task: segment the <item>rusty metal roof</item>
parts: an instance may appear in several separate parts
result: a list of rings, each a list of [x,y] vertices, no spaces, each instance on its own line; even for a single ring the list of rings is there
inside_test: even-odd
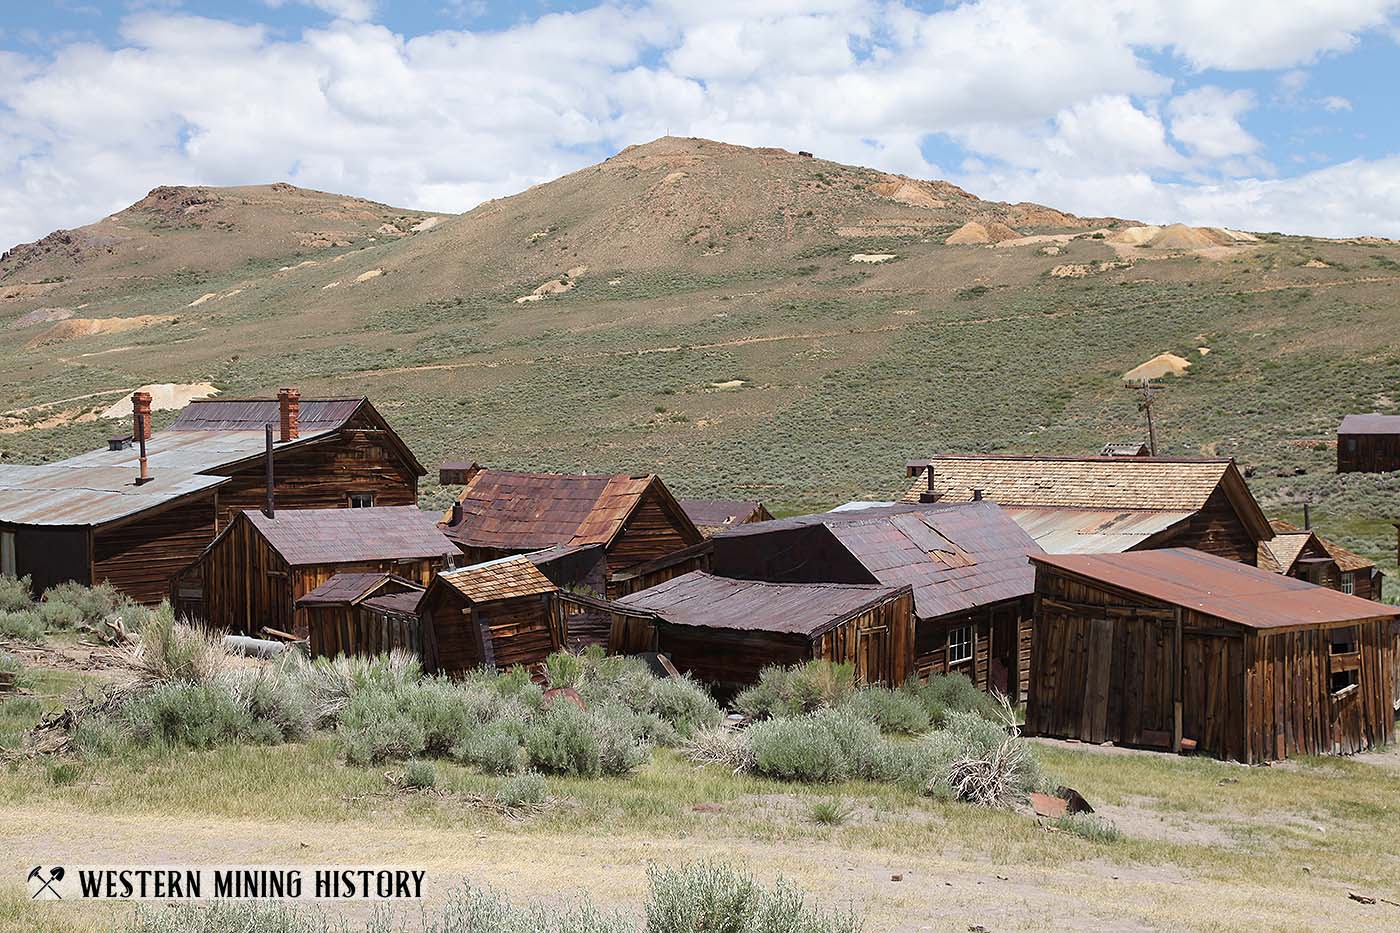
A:
[[[438,574],[438,579],[474,603],[536,595],[554,592],[557,588],[536,566],[527,556],[518,555],[498,559]]]
[[[401,589],[406,588],[414,591],[415,599],[425,589],[417,583],[391,573],[374,572],[370,573],[339,573],[332,576],[325,582],[308,592],[297,601],[297,607],[315,606],[354,605],[378,593],[387,586]]]
[[[675,503],[656,475],[579,475],[482,469],[474,475],[459,497],[463,515],[461,523],[445,525],[444,531],[464,546],[520,550],[534,550],[556,545],[610,544],[648,491],[656,490],[664,503]],[[700,535],[677,505],[676,520],[698,542]]]
[[[909,591],[909,587],[860,584],[797,583],[774,583],[718,577],[702,571],[695,571],[619,599],[622,605],[647,611],[674,625],[747,631],[761,631],[815,637],[867,609]]]
[[[718,499],[683,499],[677,500],[689,519],[703,532],[708,535],[731,525],[747,523],[761,517],[770,517],[760,502],[754,501]]]
[[[229,481],[227,477],[207,476],[172,470],[152,471],[152,482],[136,486],[137,468],[120,466],[103,467],[65,462],[43,465],[0,465],[0,523],[62,527],[85,527],[109,523],[217,487]]]
[[[1190,518],[1195,512],[1188,510],[1143,510],[1003,506],[1003,510],[1047,553],[1111,553],[1127,551],[1142,544],[1152,537]]]
[[[1073,573],[1107,585],[1252,628],[1261,629],[1284,629],[1385,617],[1400,617],[1400,607],[1388,606],[1189,548],[1173,548],[1116,554],[1032,555],[1033,562]]]
[[[1400,415],[1384,415],[1372,413],[1373,414],[1349,414],[1344,417],[1338,429],[1338,434],[1380,434],[1387,435],[1400,434]]]
[[[278,399],[243,399],[209,398],[190,402],[165,430],[171,431],[262,431],[267,424],[279,425],[280,403]],[[298,424],[302,433],[336,430],[344,425],[367,400],[363,397],[338,399],[304,399],[299,401]]]
[[[362,602],[362,606],[379,611],[400,615],[417,617],[418,609],[424,597],[424,590],[408,590],[403,592],[370,597]]]
[[[274,519],[255,509],[240,512],[288,564],[295,566],[446,557],[457,555],[459,550],[440,532],[433,515],[420,511],[415,505],[365,508],[277,510]]]
[[[913,586],[916,616],[929,619],[1028,595],[1034,590],[1034,574],[1026,556],[1041,549],[997,504],[984,501],[959,504],[903,504],[868,509],[825,513],[736,526],[721,533],[715,540],[775,532],[821,524],[882,585]]]

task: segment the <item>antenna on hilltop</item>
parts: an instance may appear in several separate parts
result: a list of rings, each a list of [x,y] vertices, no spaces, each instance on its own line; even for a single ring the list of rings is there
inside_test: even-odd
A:
[[[1126,387],[1139,393],[1138,410],[1145,413],[1148,437],[1149,455],[1155,457],[1157,454],[1155,427],[1152,407],[1156,397],[1156,392],[1163,387],[1146,378],[1138,381],[1125,383]]]

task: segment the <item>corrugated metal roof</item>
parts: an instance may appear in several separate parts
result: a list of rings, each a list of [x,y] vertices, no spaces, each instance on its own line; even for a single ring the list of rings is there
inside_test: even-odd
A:
[[[809,583],[775,583],[719,577],[697,570],[621,599],[620,604],[651,612],[666,622],[685,626],[782,633],[812,637],[867,608],[892,598],[909,588],[878,585]]]
[[[280,422],[280,403],[278,399],[241,399],[212,398],[193,401],[186,406],[166,431],[262,431],[267,424],[278,426]],[[362,397],[339,399],[303,399],[299,401],[298,420],[299,430],[303,433],[336,430],[345,424],[366,400]]]
[[[438,579],[474,603],[536,595],[554,592],[557,588],[536,566],[527,556],[518,555],[486,562],[439,574]]]
[[[958,504],[905,504],[859,511],[831,512],[731,527],[716,539],[772,533],[798,527],[822,525],[883,585],[913,585],[916,616],[925,620],[1031,594],[1034,588],[1034,574],[1026,555],[1041,551],[1037,544],[997,505],[987,501]]]
[[[1003,506],[1003,510],[1047,553],[1111,553],[1127,551],[1192,516],[1195,512],[1187,510],[1162,510],[1085,509]]]
[[[62,464],[0,466],[0,522],[28,525],[88,527],[109,523],[224,484],[229,478],[194,474],[175,470],[152,471],[152,482],[136,486],[136,468],[75,465]]]
[[[1338,430],[1338,434],[1400,434],[1400,415],[1383,415],[1373,414],[1349,414],[1344,417]]]
[[[370,508],[277,510],[273,519],[254,509],[241,512],[277,552],[292,566],[446,557],[458,554],[458,549],[440,532],[433,515],[421,511],[415,506],[391,506]]]
[[[1388,606],[1188,548],[1174,548],[1099,555],[1032,555],[1032,561],[1074,573],[1112,586],[1252,628],[1277,629],[1400,616],[1400,607]]]

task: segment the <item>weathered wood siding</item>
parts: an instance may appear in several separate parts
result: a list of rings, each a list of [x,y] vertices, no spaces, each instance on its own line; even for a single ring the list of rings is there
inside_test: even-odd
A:
[[[689,533],[683,521],[674,516],[663,504],[662,494],[651,487],[642,496],[637,506],[625,522],[621,531],[608,548],[608,569],[610,574],[624,573],[637,565],[660,558],[699,542],[699,533]]]
[[[94,531],[92,581],[97,582],[107,581],[122,592],[141,603],[153,605],[168,597],[172,577],[196,559],[213,537],[215,505],[212,494],[159,511],[147,513],[116,527]]]
[[[0,529],[15,534],[16,576],[30,576],[32,592],[37,596],[46,589],[59,583],[71,580],[85,585],[92,584],[90,530],[86,528],[53,528],[3,524]]]
[[[563,624],[558,601],[553,593],[493,601],[472,605],[448,587],[438,586],[422,608],[422,618],[431,631],[429,638],[434,648],[433,669],[449,674],[461,674],[486,664],[504,670],[518,664],[528,668],[542,663],[549,654],[564,647]]]
[[[1258,542],[1235,510],[1223,488],[1217,487],[1200,510],[1188,520],[1184,528],[1171,536],[1164,544],[1170,547],[1189,547],[1250,565],[1258,565]]]
[[[813,652],[815,657],[838,663],[849,663],[854,666],[858,684],[896,686],[907,680],[914,672],[915,631],[912,593],[903,593],[872,608],[825,633],[817,639]]]
[[[1337,472],[1388,472],[1400,470],[1400,435],[1370,434],[1339,434],[1337,446]]]
[[[292,568],[292,583],[293,603],[340,573],[373,573],[388,572],[420,584],[426,587],[431,581],[435,572],[448,566],[447,558],[429,559],[366,561],[300,566]],[[307,634],[310,620],[310,607],[293,610],[290,617],[283,617],[284,622],[293,627],[282,629],[303,636]],[[272,622],[265,622],[275,628],[283,627]]]
[[[314,657],[343,655],[373,656],[399,649],[422,657],[421,625],[418,618],[374,609],[361,604],[356,606],[317,606],[304,608],[303,613],[308,622],[310,654]]]

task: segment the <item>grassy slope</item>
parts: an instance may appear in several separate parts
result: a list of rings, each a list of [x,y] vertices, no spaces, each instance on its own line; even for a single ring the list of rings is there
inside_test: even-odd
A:
[[[902,459],[935,451],[1095,452],[1105,440],[1140,436],[1140,417],[1118,374],[1163,351],[1177,352],[1193,362],[1189,375],[1170,380],[1157,414],[1165,452],[1229,454],[1254,471],[1253,487],[1272,513],[1295,519],[1308,498],[1320,530],[1394,569],[1394,476],[1335,476],[1330,449],[1315,449],[1346,411],[1393,410],[1400,344],[1396,328],[1400,246],[1268,236],[1260,246],[1219,259],[1141,251],[1133,265],[1076,279],[1050,276],[1057,265],[1116,258],[1104,242],[1079,238],[1052,257],[1032,246],[1003,249],[946,246],[943,235],[971,216],[1012,217],[1013,208],[943,191],[943,208],[912,207],[877,195],[878,172],[733,147],[668,140],[479,209],[425,233],[389,242],[363,229],[349,247],[267,249],[249,262],[199,265],[149,278],[85,279],[80,266],[56,292],[0,304],[3,320],[38,306],[88,304],[81,314],[175,313],[175,324],[24,350],[17,339],[0,345],[0,409],[107,391],[107,403],[141,382],[211,380],[235,395],[297,383],[305,394],[369,394],[429,464],[451,456],[518,468],[656,470],[681,494],[760,496],[779,512],[818,509],[847,498],[886,498],[903,488]],[[0,435],[6,458],[43,460],[100,442],[112,427],[99,421]],[[165,230],[162,248],[208,256],[208,228]],[[528,305],[513,300],[580,265],[571,291]],[[851,253],[896,252],[898,260],[872,267],[852,264]],[[243,292],[187,309],[202,293]],[[428,485],[424,499],[441,503],[446,493]]]

